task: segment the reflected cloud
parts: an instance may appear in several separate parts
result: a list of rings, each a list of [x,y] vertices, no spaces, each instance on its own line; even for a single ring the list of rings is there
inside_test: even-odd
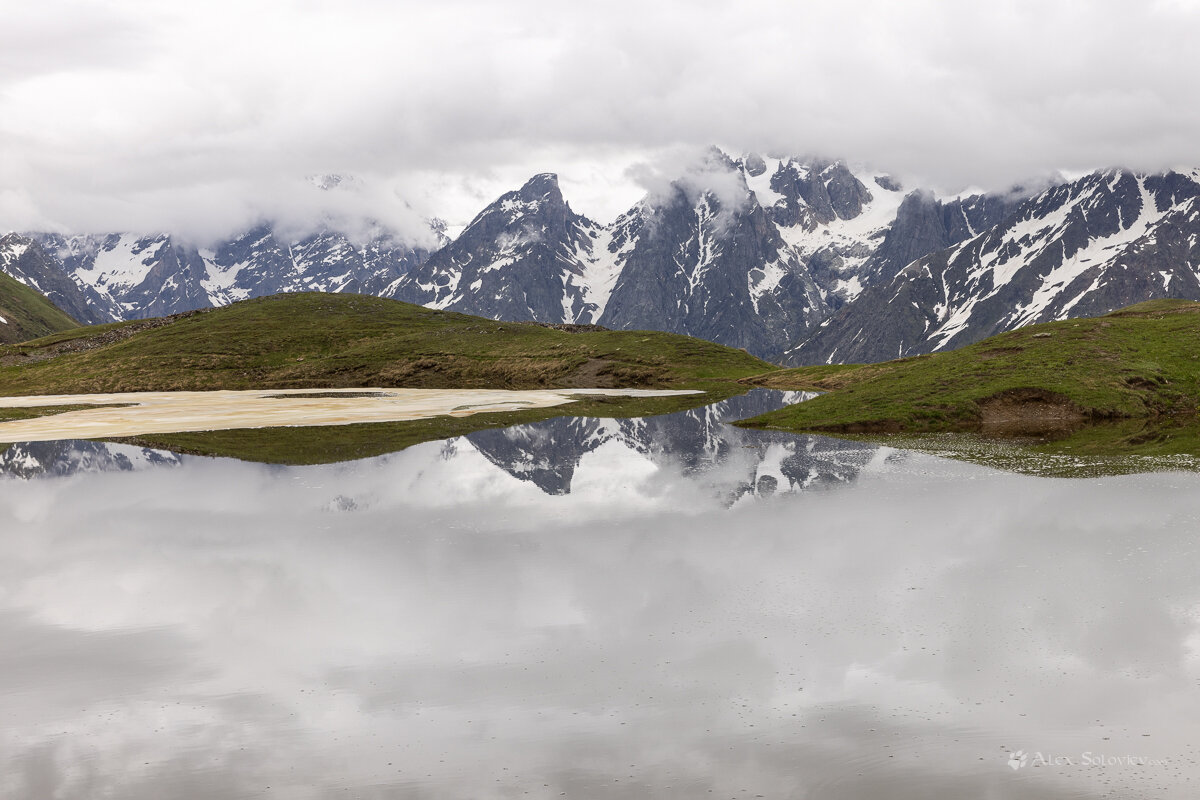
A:
[[[14,796],[299,797],[544,796],[796,796],[1189,797],[1194,794],[1200,592],[1193,532],[1200,515],[1200,475],[1158,474],[1089,481],[1045,481],[919,455],[898,459],[874,450],[850,480],[818,492],[781,493],[733,504],[712,486],[755,485],[797,451],[729,447],[732,478],[716,478],[699,455],[654,461],[673,447],[663,432],[644,451],[614,437],[579,455],[566,495],[500,466],[471,441],[422,445],[391,456],[339,465],[285,469],[226,460],[188,459],[171,469],[85,473],[41,481],[0,481],[0,633],[20,647],[5,657],[0,790]],[[1091,751],[1169,758],[1171,767],[1135,770],[1058,767],[1012,771],[1006,753],[1017,748],[1066,755]],[[654,469],[620,483],[630,452]]]

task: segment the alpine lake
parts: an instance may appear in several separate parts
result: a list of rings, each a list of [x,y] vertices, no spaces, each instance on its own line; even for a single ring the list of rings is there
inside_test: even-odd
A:
[[[13,443],[0,462],[0,797],[37,799],[436,798],[1195,798],[1200,794],[1200,474],[1186,447],[1101,459],[961,437],[862,441],[749,429],[729,424],[805,397],[756,389],[713,405],[656,417],[619,419],[565,417],[472,433],[359,460],[287,466],[96,440]]]

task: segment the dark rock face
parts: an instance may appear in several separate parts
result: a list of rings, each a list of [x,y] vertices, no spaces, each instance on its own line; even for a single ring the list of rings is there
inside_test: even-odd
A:
[[[745,349],[757,355],[769,357],[779,352],[796,330],[808,330],[824,317],[824,303],[804,264],[795,257],[761,207],[752,202],[747,188],[737,207],[708,190],[695,197],[679,184],[662,204],[649,210],[599,323],[612,328],[661,330],[682,333]]]
[[[133,252],[138,255],[149,253],[143,263],[151,266],[141,283],[131,287],[121,295],[120,301],[129,311],[125,318],[138,318],[159,317],[182,311],[193,310],[211,305],[203,284],[207,274],[205,263],[195,249],[177,244],[169,237],[144,237],[134,245]]]
[[[1194,265],[1200,262],[1200,251],[1193,242],[1200,219],[1200,181],[1195,174],[1138,175],[1124,170],[1109,170],[1052,188],[1021,202],[1005,215],[1003,205],[981,210],[985,223],[1002,214],[1004,220],[955,245],[913,261],[892,279],[876,283],[787,356],[788,363],[876,361],[963,346],[999,332],[1039,322],[1105,313],[1137,302],[1165,297],[1200,299],[1200,285]]]
[[[915,191],[906,196],[898,209],[896,217],[879,248],[874,255],[872,272],[876,275],[888,274],[893,275],[913,260],[934,251],[939,250],[951,244],[945,221],[942,204],[929,192]]]
[[[886,191],[893,192],[899,192],[903,190],[902,184],[897,180],[891,176],[887,175],[880,175],[873,178],[875,184]]]
[[[918,190],[906,195],[899,208],[896,217],[878,249],[874,252],[867,269],[872,283],[891,279],[904,267],[923,256],[965,240],[1003,221],[1020,200],[1008,195],[973,195],[943,203],[930,193]]]
[[[788,227],[797,225],[809,231],[838,219],[847,220],[857,217],[873,198],[866,186],[853,175],[844,163],[817,161],[804,164],[790,161],[781,165],[771,179],[770,188],[784,197],[784,201],[772,209],[772,219],[781,226]]]
[[[900,185],[890,177],[861,168],[852,168],[844,162],[819,159],[773,158],[766,160],[761,178],[746,166],[758,156],[747,156],[741,163],[749,185],[794,256],[805,264],[829,311],[833,311],[854,298],[879,270],[873,266],[897,215],[903,196]]]
[[[756,154],[749,154],[743,159],[744,169],[747,175],[752,177],[756,177],[764,174],[767,168],[765,160],[760,156]]]
[[[58,261],[52,257],[36,242],[30,238],[11,233],[0,238],[0,270],[40,292],[74,319],[85,324],[109,321],[107,316],[98,306],[98,298],[90,299],[71,279]]]

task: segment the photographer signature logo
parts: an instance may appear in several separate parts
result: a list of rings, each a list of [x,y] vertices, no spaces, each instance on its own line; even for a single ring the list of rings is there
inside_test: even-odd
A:
[[[1040,767],[1061,767],[1074,766],[1097,767],[1128,767],[1165,766],[1170,763],[1168,759],[1149,758],[1144,756],[1130,755],[1106,755],[1087,751],[1077,757],[1048,754],[1038,751],[1031,753],[1022,749],[1006,753],[1006,763],[1015,772],[1031,764]]]

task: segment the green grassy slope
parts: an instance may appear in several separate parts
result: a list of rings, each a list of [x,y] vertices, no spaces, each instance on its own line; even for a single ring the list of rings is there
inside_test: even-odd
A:
[[[70,329],[78,328],[79,324],[44,296],[4,273],[0,273],[0,325],[0,345],[21,342]]]
[[[1037,325],[998,335],[959,350],[859,367],[809,367],[779,371],[752,381],[775,388],[815,389],[829,392],[813,400],[748,420],[745,425],[790,430],[861,431],[970,429],[998,421],[1055,416],[1063,423],[1105,419],[1136,418],[1195,412],[1200,401],[1200,303],[1166,300],[1148,302],[1095,319],[1080,319]]]
[[[713,386],[772,369],[771,365],[741,351],[684,336],[648,331],[568,331],[530,324],[504,323],[367,296],[308,293],[267,297],[171,318],[82,329],[0,349],[0,395],[129,391],[346,387],[488,388]]]

